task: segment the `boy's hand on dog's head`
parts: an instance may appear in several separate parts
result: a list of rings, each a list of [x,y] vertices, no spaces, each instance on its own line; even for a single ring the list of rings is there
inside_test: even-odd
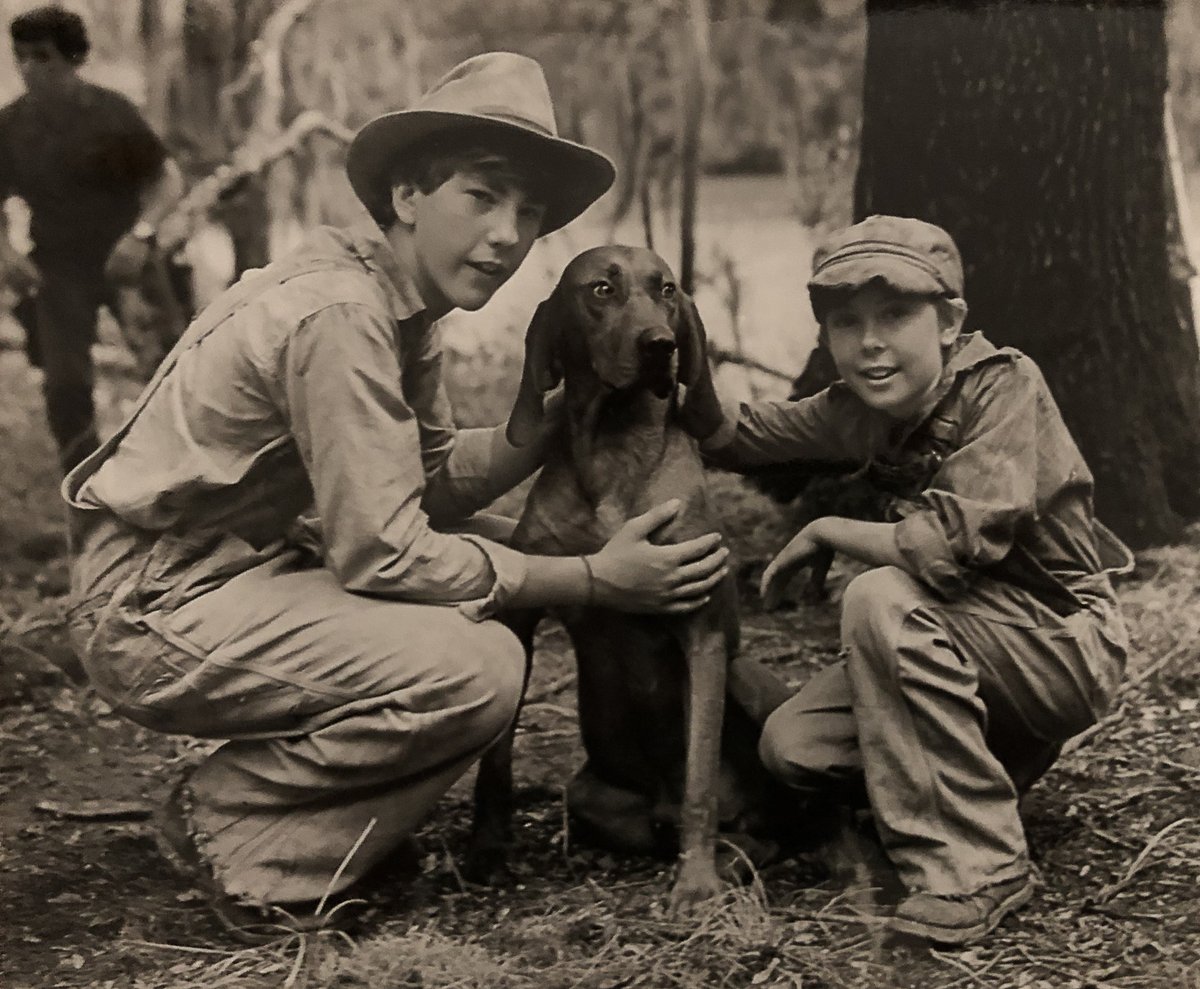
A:
[[[773,611],[781,605],[786,588],[793,576],[819,556],[823,545],[814,539],[810,531],[810,527],[806,526],[772,559],[763,573],[760,583],[760,595],[762,599],[764,611]]]

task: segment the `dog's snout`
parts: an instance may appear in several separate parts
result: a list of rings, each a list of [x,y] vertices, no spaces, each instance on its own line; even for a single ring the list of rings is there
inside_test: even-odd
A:
[[[677,345],[673,334],[665,328],[660,330],[656,329],[643,331],[638,340],[640,349],[648,356],[660,358],[668,358],[675,352]]]

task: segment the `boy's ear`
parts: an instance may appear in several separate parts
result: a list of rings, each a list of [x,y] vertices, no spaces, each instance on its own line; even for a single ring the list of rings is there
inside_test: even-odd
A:
[[[410,183],[400,183],[392,187],[391,194],[391,204],[398,222],[410,227],[415,221],[414,199],[417,193],[416,187]]]
[[[954,297],[941,299],[937,307],[941,340],[943,346],[949,345],[958,337],[962,330],[968,310],[966,302],[961,298]]]

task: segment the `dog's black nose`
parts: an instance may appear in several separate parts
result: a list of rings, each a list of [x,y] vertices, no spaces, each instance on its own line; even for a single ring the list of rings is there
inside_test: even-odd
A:
[[[669,358],[676,350],[676,342],[673,335],[664,331],[644,331],[639,340],[639,348],[649,357],[663,359]]]

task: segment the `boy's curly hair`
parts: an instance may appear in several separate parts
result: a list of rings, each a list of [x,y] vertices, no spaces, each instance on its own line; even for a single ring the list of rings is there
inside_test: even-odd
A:
[[[82,17],[56,4],[50,4],[30,10],[14,18],[9,26],[13,43],[33,43],[50,40],[61,55],[73,65],[83,64],[90,50],[90,43]]]

